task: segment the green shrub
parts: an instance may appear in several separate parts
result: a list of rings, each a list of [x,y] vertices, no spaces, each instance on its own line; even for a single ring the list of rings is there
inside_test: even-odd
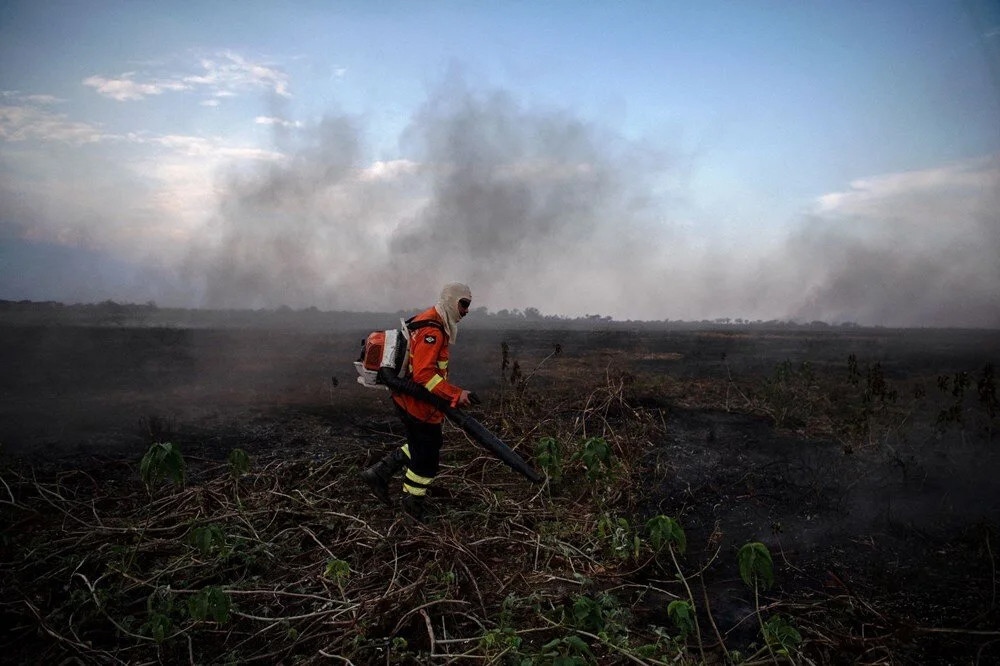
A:
[[[211,586],[201,590],[188,599],[188,609],[190,617],[195,620],[202,621],[211,619],[218,623],[224,623],[228,621],[231,605],[230,597],[219,586]]]
[[[667,610],[668,616],[680,633],[683,638],[695,631],[694,610],[690,602],[683,600],[674,600],[668,606]]]
[[[246,451],[240,448],[233,448],[230,452],[227,459],[229,464],[230,473],[234,480],[250,471],[250,460]]]
[[[741,547],[738,553],[739,570],[741,578],[748,587],[754,587],[756,582],[763,589],[768,589],[774,584],[773,563],[768,548],[761,542],[750,542]]]
[[[327,560],[324,572],[324,577],[339,584],[341,584],[349,578],[350,572],[349,564],[344,560],[336,558],[331,558]]]
[[[767,644],[777,654],[790,657],[802,641],[802,636],[789,622],[780,615],[772,616],[764,625],[762,629],[764,638]]]
[[[646,528],[650,535],[649,540],[655,550],[659,550],[668,545],[683,554],[686,549],[686,536],[680,524],[674,519],[661,514],[654,517],[647,521]]]
[[[581,449],[574,454],[573,459],[583,462],[586,473],[586,478],[592,482],[611,477],[612,473],[612,465],[614,460],[611,452],[611,448],[603,437],[590,437],[583,442]]]
[[[214,554],[225,556],[229,552],[227,540],[225,534],[220,526],[216,524],[199,525],[192,530],[188,540],[189,544],[199,551],[204,556],[208,556]]]
[[[535,447],[535,458],[536,462],[551,480],[557,481],[561,478],[562,472],[562,458],[561,445],[555,438],[546,436],[539,439]]]
[[[150,489],[164,478],[168,479],[176,485],[183,485],[185,478],[185,462],[178,447],[168,442],[157,442],[152,444],[140,462],[140,476],[144,484]]]

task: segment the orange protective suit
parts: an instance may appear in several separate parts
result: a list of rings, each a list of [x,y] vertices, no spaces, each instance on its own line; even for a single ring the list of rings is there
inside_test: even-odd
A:
[[[434,306],[413,317],[410,326],[427,321],[432,323],[411,331],[408,364],[408,374],[410,379],[426,388],[433,393],[449,400],[453,407],[457,405],[462,389],[448,382],[449,340],[445,330],[446,324]],[[399,394],[393,394],[393,400],[413,418],[424,423],[439,424],[445,419],[443,413],[431,405],[410,396]]]

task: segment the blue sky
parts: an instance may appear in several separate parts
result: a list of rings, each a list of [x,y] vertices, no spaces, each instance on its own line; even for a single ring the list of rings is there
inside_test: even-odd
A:
[[[0,298],[156,300],[165,304],[232,307],[309,306],[375,309],[413,306],[433,298],[440,281],[469,280],[480,304],[574,314],[599,312],[625,318],[790,317],[905,325],[1000,325],[1000,219],[1000,5],[984,0],[929,2],[535,2],[143,3],[4,3],[0,13]],[[131,270],[78,270],[87,261]],[[77,250],[76,261],[52,261]]]

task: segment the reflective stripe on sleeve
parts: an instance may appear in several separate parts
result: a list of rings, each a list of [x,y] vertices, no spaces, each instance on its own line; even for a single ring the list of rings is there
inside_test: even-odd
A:
[[[411,457],[408,446],[408,443],[400,447],[407,459],[410,459]]]
[[[444,379],[440,374],[435,374],[429,381],[425,383],[425,387],[428,391],[432,391],[440,382],[444,381]]]
[[[436,366],[440,369],[444,370],[448,368],[448,361],[446,360],[444,361],[438,361]]]

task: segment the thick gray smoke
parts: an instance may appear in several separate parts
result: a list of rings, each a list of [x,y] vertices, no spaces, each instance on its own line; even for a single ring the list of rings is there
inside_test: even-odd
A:
[[[794,313],[799,319],[835,321],[851,320],[895,326],[963,326],[1000,327],[1000,160],[996,157],[941,169],[857,183],[852,191],[829,197],[824,215],[809,219],[803,230],[789,241],[787,252],[795,267],[796,280],[807,289]]]
[[[736,245],[698,244],[699,229],[681,232],[673,227],[670,200],[661,194],[665,180],[684,180],[666,151],[640,146],[564,113],[527,109],[506,93],[476,94],[452,80],[434,92],[414,116],[400,142],[405,159],[374,163],[363,145],[360,119],[330,116],[313,130],[279,130],[275,140],[286,159],[259,169],[227,174],[218,214],[188,259],[186,274],[205,278],[196,288],[201,305],[211,307],[318,307],[324,309],[390,310],[428,305],[445,281],[460,280],[472,285],[476,303],[493,309],[537,307],[544,312],[575,315],[595,313],[638,319],[737,317],[912,326],[1000,326],[1000,167],[996,158],[968,161],[927,171],[889,175],[852,183],[849,191],[826,195],[782,247],[755,253]]]
[[[416,306],[433,300],[441,283],[458,279],[472,284],[477,303],[500,307],[540,307],[550,312],[595,310],[610,305],[642,267],[643,228],[655,211],[648,193],[654,156],[563,114],[525,110],[503,92],[479,97],[456,83],[432,96],[414,117],[402,140],[411,159],[365,166],[358,124],[349,118],[327,118],[316,132],[300,134],[288,160],[256,172],[231,174],[227,183],[220,211],[189,263],[188,274],[205,274],[204,304],[211,307],[232,307],[288,305],[373,310]]]

